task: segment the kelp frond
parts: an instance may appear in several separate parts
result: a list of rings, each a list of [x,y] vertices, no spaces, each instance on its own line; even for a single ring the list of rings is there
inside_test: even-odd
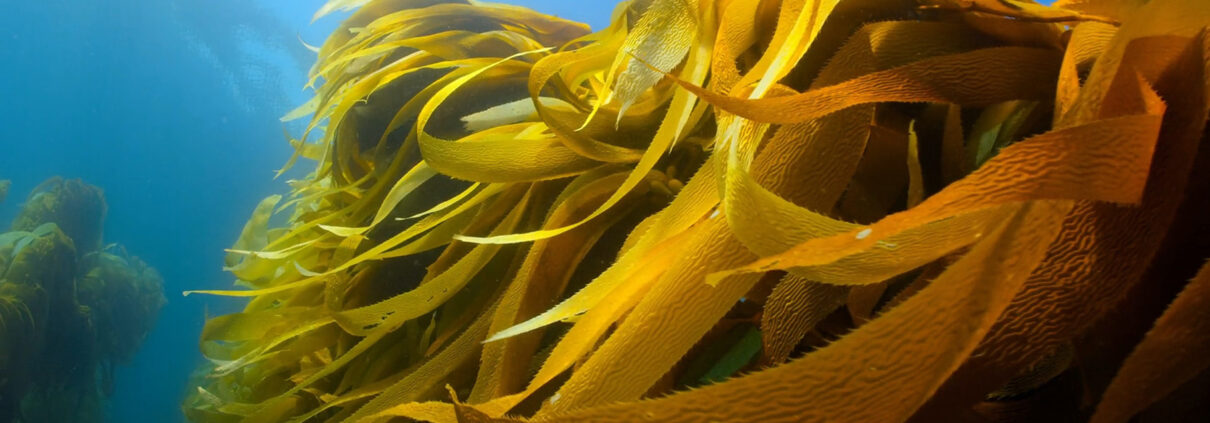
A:
[[[401,418],[429,421],[950,421],[958,418],[1122,422],[1139,413],[1169,413],[1168,403],[1200,392],[1187,382],[1210,365],[1205,327],[1207,255],[1207,114],[1210,109],[1210,10],[1192,0],[1059,1],[1054,7],[1016,0],[638,0],[619,3],[610,26],[592,34],[585,26],[511,6],[472,1],[332,0],[316,14],[357,9],[321,47],[311,77],[317,96],[282,119],[311,118],[305,134],[289,143],[317,167],[284,198],[271,196],[259,205],[225,262],[244,289],[207,293],[251,298],[243,312],[211,318],[202,336],[202,351],[215,365],[184,409],[193,420],[370,422]],[[269,227],[270,214],[291,209],[288,226]]]

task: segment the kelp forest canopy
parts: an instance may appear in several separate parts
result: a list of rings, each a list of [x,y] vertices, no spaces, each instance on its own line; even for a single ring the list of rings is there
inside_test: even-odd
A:
[[[163,303],[162,279],[158,272],[118,244],[102,245],[102,232],[107,206],[101,189],[77,179],[66,180],[56,177],[43,182],[28,196],[8,232],[0,233],[0,422],[78,423],[101,422],[105,420],[104,405],[114,388],[114,366],[129,363],[154,324]],[[0,200],[10,184],[0,181]]]
[[[311,118],[285,167],[315,163],[314,171],[258,206],[225,260],[239,287],[205,293],[249,298],[244,311],[209,319],[199,345],[211,364],[182,408],[190,419],[207,422],[552,421],[833,421],[837,422],[1028,421],[1200,421],[1210,416],[1210,267],[1210,151],[1206,129],[1210,95],[1210,8],[1199,0],[1058,0],[1051,7],[1020,0],[637,0],[618,3],[610,26],[591,33],[586,26],[505,4],[428,0],[330,0],[316,15],[353,10],[321,47],[310,75],[314,98],[282,119]],[[284,227],[270,224],[275,212],[289,217]]]

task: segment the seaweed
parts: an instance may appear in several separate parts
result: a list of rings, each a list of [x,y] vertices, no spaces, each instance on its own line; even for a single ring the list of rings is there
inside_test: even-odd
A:
[[[0,369],[6,382],[3,387],[0,421],[16,421],[25,394],[39,386],[63,386],[77,381],[83,368],[87,368],[92,353],[87,349],[76,349],[82,345],[67,345],[76,341],[91,340],[93,333],[87,322],[87,313],[75,300],[75,265],[76,251],[71,240],[53,223],[45,223],[4,248],[10,258],[0,279],[0,300],[3,304],[3,333],[0,337],[0,350],[5,354]],[[56,350],[51,347],[66,347],[72,349]],[[33,363],[45,363],[37,367]]]
[[[284,197],[271,196],[258,207],[225,261],[241,289],[195,292],[250,298],[242,312],[209,318],[200,341],[209,365],[182,409],[192,421],[239,422],[498,421],[1127,421],[1134,417],[1204,419],[1210,410],[1171,406],[1204,390],[1207,349],[1206,283],[1210,208],[1206,120],[1210,109],[1210,11],[1193,0],[1058,1],[1053,7],[1015,0],[636,1],[619,3],[610,26],[592,34],[581,25],[513,6],[461,1],[333,0],[317,12],[356,10],[320,48],[310,78],[317,95],[282,119],[311,118],[285,167],[310,159],[316,167]],[[286,226],[271,227],[269,213],[288,211]]]
[[[99,251],[87,254],[82,259],[77,278],[77,300],[89,308],[95,330],[108,336],[98,336],[94,346],[102,358],[106,371],[103,385],[110,389],[113,365],[129,363],[154,324],[159,310],[165,302],[162,290],[163,279],[157,271],[135,256],[130,255],[118,244],[107,249],[113,252]]]
[[[66,180],[56,177],[43,182],[32,191],[11,226],[12,231],[31,231],[44,223],[53,222],[76,244],[79,255],[101,248],[103,223],[107,209],[103,193],[99,188],[85,183],[78,179]]]
[[[10,232],[0,234],[0,382],[0,422],[78,422],[103,421],[105,399],[113,392],[113,366],[128,362],[151,328],[164,301],[161,278],[157,272],[116,244],[99,250],[100,237],[105,205],[100,189],[77,180],[64,181],[55,177],[34,190]],[[69,232],[61,229],[60,222],[73,229]],[[83,242],[72,239],[68,234],[77,234]]]
[[[0,204],[3,203],[7,196],[8,191],[11,185],[11,181],[7,180],[0,180]]]

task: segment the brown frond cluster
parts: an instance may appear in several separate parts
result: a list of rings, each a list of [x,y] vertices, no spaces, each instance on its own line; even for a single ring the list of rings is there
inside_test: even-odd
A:
[[[1176,421],[1207,418],[1210,356],[1210,144],[1205,130],[1210,102],[1210,7],[1197,0],[1061,0],[1049,7],[1022,0],[639,0],[618,4],[609,27],[597,30],[513,6],[472,1],[332,0],[317,14],[356,9],[320,48],[312,74],[316,97],[284,119],[311,118],[292,158],[314,161],[314,171],[256,209],[225,263],[242,288],[207,293],[251,298],[243,312],[211,318],[202,337],[202,351],[214,364],[183,407],[190,418],[205,422],[556,421],[950,422],[955,421]],[[289,211],[288,224],[271,225],[275,211]]]

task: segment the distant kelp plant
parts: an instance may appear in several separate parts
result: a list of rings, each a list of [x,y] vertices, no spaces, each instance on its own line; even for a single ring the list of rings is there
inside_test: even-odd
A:
[[[55,223],[73,243],[80,254],[95,251],[101,247],[103,224],[107,211],[103,193],[99,188],[85,183],[78,179],[66,180],[59,178],[51,178],[36,187],[22,206],[20,212],[13,222],[11,229],[17,231],[33,231],[38,227],[46,223]]]
[[[1006,421],[1176,421],[1210,417],[1210,315],[1210,227],[1210,149],[1205,148],[1210,78],[1210,9],[1198,0],[1060,0],[1052,7],[1018,0],[639,0],[618,4],[609,27],[592,33],[584,26],[508,5],[458,1],[331,0],[317,14],[356,9],[319,49],[311,74],[316,97],[283,119],[312,118],[288,166],[301,156],[318,164],[285,198],[273,196],[259,204],[225,262],[243,290],[201,292],[251,298],[244,311],[209,319],[200,346],[214,366],[183,407],[189,419],[208,422],[545,421],[809,421],[859,422]],[[288,226],[270,227],[271,214],[290,210]]]
[[[7,196],[8,191],[11,185],[11,181],[7,180],[0,180],[0,204],[3,203]]]
[[[10,232],[0,233],[0,422],[104,422],[104,399],[112,394],[114,366],[129,362],[154,323],[164,301],[161,277],[156,271],[118,245],[100,246],[106,204],[101,189],[78,180],[51,179],[38,186],[27,199]]]

